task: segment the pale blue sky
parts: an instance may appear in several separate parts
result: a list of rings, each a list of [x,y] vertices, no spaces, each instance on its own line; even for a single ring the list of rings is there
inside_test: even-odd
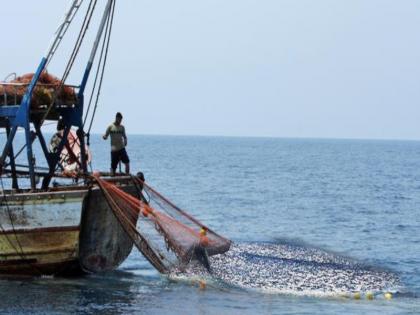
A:
[[[94,128],[95,132],[103,132],[117,110],[124,114],[124,123],[129,133],[150,134],[357,138],[420,139],[420,0],[391,1],[387,0],[305,0],[170,0],[118,0],[113,38],[100,106]],[[34,71],[68,5],[68,1],[46,0],[35,1],[15,0],[2,2],[2,25],[0,71],[1,80],[10,72],[25,73]],[[50,66],[50,72],[60,74],[69,51],[69,43],[64,43],[61,52]],[[72,75],[72,83],[78,83],[88,54],[85,46],[77,65],[79,69]],[[76,36],[76,28],[72,28],[69,39]]]

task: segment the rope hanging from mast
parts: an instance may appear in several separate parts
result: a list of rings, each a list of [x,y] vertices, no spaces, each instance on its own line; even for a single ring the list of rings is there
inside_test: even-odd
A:
[[[108,15],[105,33],[102,44],[100,56],[98,63],[96,72],[93,86],[88,106],[86,112],[83,123],[83,127],[85,126],[91,107],[93,99],[95,97],[93,110],[88,129],[87,134],[89,135],[92,127],[96,112],[103,81],[103,80],[109,49],[111,35],[115,10],[115,0],[114,0],[112,6],[109,17]],[[99,77],[99,83],[95,96],[95,91],[98,80]]]
[[[42,126],[44,122],[50,113],[55,103],[60,92],[63,88],[73,66],[82,44],[91,21],[93,13],[97,4],[97,0],[91,0],[90,2],[83,21],[82,26],[79,33],[71,54],[61,79],[59,87],[55,91],[54,95],[47,109],[40,122],[40,126]],[[48,62],[52,61],[50,59]]]

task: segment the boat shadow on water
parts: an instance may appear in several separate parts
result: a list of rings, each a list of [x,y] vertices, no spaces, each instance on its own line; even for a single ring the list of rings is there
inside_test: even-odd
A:
[[[105,273],[88,275],[77,277],[57,277],[53,276],[31,277],[9,277],[0,279],[0,309],[5,310],[10,314],[31,312],[35,314],[56,313],[89,313],[95,311],[113,314],[124,312],[125,307],[132,309],[139,305],[146,307],[150,303],[150,296],[159,292],[166,281],[163,278],[159,280],[141,277],[131,272],[120,270],[115,270]]]

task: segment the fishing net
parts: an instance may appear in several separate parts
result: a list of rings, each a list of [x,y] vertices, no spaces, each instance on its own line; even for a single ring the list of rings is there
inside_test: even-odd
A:
[[[77,100],[75,91],[72,87],[65,85],[58,91],[61,83],[60,79],[44,71],[41,75],[33,92],[31,102],[31,106],[36,109],[44,105],[49,105],[55,99],[56,104],[63,104],[70,105],[75,104]],[[29,73],[8,82],[0,83],[0,105],[19,105],[31,81],[34,74],[33,73]]]
[[[162,273],[167,273],[176,268],[177,269],[185,267],[195,256],[197,248],[204,249],[209,256],[229,251],[231,241],[219,235],[190,215],[176,206],[166,198],[141,180],[132,177],[139,191],[143,190],[150,198],[147,202],[143,197],[139,199],[125,192],[113,184],[99,178],[95,178],[106,197],[108,203],[124,229],[134,242],[136,246],[155,268]],[[137,221],[137,225],[132,223]]]

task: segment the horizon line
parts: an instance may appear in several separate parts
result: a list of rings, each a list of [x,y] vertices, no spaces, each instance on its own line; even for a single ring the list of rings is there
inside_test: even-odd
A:
[[[171,134],[149,133],[127,133],[128,136],[156,136],[179,137],[190,137],[225,138],[245,138],[268,139],[285,139],[308,140],[349,140],[372,141],[395,141],[420,142],[420,139],[396,138],[375,138],[341,137],[327,137],[305,136],[269,136],[247,135],[218,135],[196,134]],[[102,135],[102,133],[95,132],[90,135]]]
[[[373,138],[365,137],[367,138],[353,137],[340,137],[318,136],[281,136],[259,135],[226,135],[204,134],[175,134],[153,133],[127,133],[128,136],[156,136],[179,137],[199,137],[218,138],[216,137],[225,138],[244,138],[267,139],[285,139],[308,140],[343,140],[376,141],[393,141],[420,142],[420,138]],[[102,132],[91,132],[90,135],[102,135]],[[54,130],[43,131],[46,134],[54,133],[56,131]],[[18,134],[22,132],[24,130],[18,130]]]

